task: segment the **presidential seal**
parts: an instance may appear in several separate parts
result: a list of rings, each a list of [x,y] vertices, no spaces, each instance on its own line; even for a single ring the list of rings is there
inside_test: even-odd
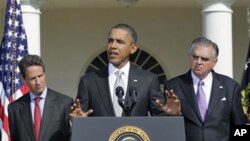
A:
[[[135,126],[124,126],[122,127],[121,127],[115,130],[111,135],[108,140],[109,141],[150,141],[150,139],[146,133],[141,129]]]

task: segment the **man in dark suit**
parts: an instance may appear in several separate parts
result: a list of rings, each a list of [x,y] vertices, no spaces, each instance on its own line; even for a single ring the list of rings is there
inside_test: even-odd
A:
[[[178,97],[181,103],[182,108],[181,112],[184,117],[185,123],[186,141],[229,141],[230,135],[230,125],[237,124],[245,124],[246,120],[244,115],[241,103],[240,94],[240,88],[239,84],[232,79],[224,75],[216,73],[213,69],[217,62],[217,58],[219,51],[218,47],[215,43],[208,39],[203,37],[199,37],[192,42],[189,54],[190,60],[191,68],[188,72],[184,74],[167,81],[166,86],[166,90],[173,90]],[[204,99],[201,99],[203,93]]]
[[[65,95],[59,93],[49,88],[47,88],[45,78],[45,66],[42,60],[39,56],[35,55],[27,55],[20,61],[19,66],[20,71],[24,81],[31,91],[12,103],[8,106],[9,120],[10,132],[10,136],[12,141],[68,141],[70,138],[70,134],[69,111],[70,107],[73,103],[73,99]],[[36,99],[40,99],[38,101],[36,104]]]
[[[165,114],[164,111],[170,115],[179,115],[180,111],[180,107],[179,102],[177,97],[171,93],[167,93],[168,98],[168,102],[165,103],[164,96],[161,91],[157,76],[151,73],[141,69],[135,66],[129,62],[129,56],[137,51],[138,47],[136,43],[137,39],[137,35],[134,29],[130,26],[126,24],[118,24],[111,29],[108,36],[108,47],[107,51],[109,62],[108,66],[96,72],[90,73],[83,76],[80,81],[79,86],[77,97],[78,100],[76,102],[71,108],[71,117],[80,116],[115,116],[117,117],[129,115],[134,116],[148,116],[149,114],[154,115],[161,115]],[[120,98],[126,101],[131,98],[129,94],[133,93],[133,91],[137,93],[135,106],[132,106],[131,101],[129,102],[128,107],[134,107],[127,109],[132,109],[131,113],[127,114],[125,107],[123,111],[120,106],[115,106],[115,103],[118,101],[116,97],[117,92],[116,85],[118,76],[122,82],[119,86],[123,86],[122,88],[124,95]],[[122,72],[121,75],[117,76],[118,72]],[[119,101],[123,104],[127,103],[123,101]],[[122,112],[116,110],[120,108]]]

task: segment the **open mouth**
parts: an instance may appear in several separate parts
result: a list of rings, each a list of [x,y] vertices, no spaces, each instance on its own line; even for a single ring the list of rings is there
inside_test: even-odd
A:
[[[119,53],[112,51],[110,52],[109,53],[110,58],[111,57],[115,57],[119,55]]]

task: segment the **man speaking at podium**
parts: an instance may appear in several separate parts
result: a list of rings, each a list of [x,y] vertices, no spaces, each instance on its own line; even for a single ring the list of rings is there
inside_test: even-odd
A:
[[[98,116],[114,116],[118,117],[125,116],[148,116],[149,114],[153,116],[158,115],[173,115],[175,116],[180,114],[180,103],[176,95],[175,96],[171,90],[170,92],[166,91],[167,101],[165,103],[165,98],[161,91],[157,76],[150,72],[138,68],[129,62],[129,56],[137,51],[138,47],[136,43],[137,39],[137,34],[133,28],[126,24],[119,24],[111,28],[108,36],[107,51],[109,62],[108,66],[98,71],[84,75],[80,81],[76,101],[71,108],[70,115],[73,119],[75,117]]]

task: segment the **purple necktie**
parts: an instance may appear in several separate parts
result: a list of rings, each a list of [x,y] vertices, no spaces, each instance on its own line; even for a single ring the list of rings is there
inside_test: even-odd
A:
[[[203,84],[204,86],[204,83],[201,79],[198,84],[197,97],[197,101],[201,117],[202,117],[202,121],[205,121],[206,114],[207,110],[206,99],[204,91],[202,87]]]

